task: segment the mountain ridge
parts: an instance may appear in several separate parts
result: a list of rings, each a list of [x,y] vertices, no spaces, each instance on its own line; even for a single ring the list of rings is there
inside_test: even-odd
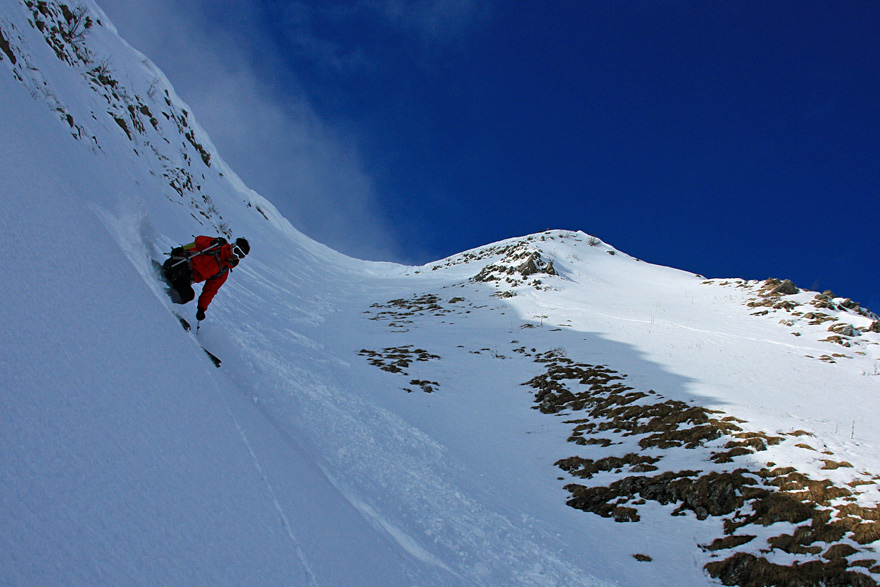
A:
[[[3,321],[20,340],[4,342],[4,371],[13,393],[4,394],[3,480],[4,552],[0,566],[13,584],[224,583],[353,584],[523,585],[674,584],[756,584],[792,580],[804,584],[876,584],[878,434],[870,424],[871,407],[877,407],[878,316],[832,294],[794,290],[781,281],[716,280],[639,261],[582,232],[552,231],[503,240],[418,267],[352,260],[306,238],[233,174],[160,72],[118,38],[96,5],[25,1],[0,11],[4,112],[4,161],[4,299]],[[175,323],[148,263],[193,231],[249,236],[255,248],[217,298],[199,340],[225,359],[217,373]],[[42,252],[46,231],[64,235],[72,257]]]

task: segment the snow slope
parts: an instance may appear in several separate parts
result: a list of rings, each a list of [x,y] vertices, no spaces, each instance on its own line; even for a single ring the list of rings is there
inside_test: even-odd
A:
[[[878,317],[845,300],[812,292],[770,293],[775,284],[714,280],[641,262],[583,233],[553,231],[488,245],[421,268],[352,260],[304,237],[228,168],[159,70],[121,40],[95,4],[9,2],[0,9],[0,203],[2,366],[0,423],[0,578],[8,585],[654,585],[747,584],[760,559],[780,570],[796,561],[815,574],[799,580],[871,584],[877,579],[878,431],[870,421],[880,402]],[[172,308],[192,319],[193,307],[173,308],[152,273],[150,260],[197,233],[248,237],[253,250],[218,294],[197,337],[181,330]],[[707,572],[706,563],[734,560],[739,573]],[[704,548],[725,536],[754,536],[747,542]],[[223,358],[216,370],[198,344]],[[781,495],[789,509],[768,506]]]

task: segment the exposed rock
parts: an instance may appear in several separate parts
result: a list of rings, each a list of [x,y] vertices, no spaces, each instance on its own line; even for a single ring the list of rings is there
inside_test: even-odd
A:
[[[771,290],[770,294],[789,295],[793,295],[799,293],[800,291],[789,279],[784,280],[778,285]]]
[[[540,255],[537,253],[532,253],[527,260],[516,268],[517,272],[524,276],[528,276],[539,272],[538,264],[536,263],[540,262]]]
[[[828,330],[836,333],[842,336],[851,337],[857,336],[861,333],[850,324],[842,323],[830,326]]]
[[[2,30],[0,30],[0,48],[9,58],[12,64],[14,65],[18,62],[12,50],[10,45],[3,35]],[[0,60],[2,60],[2,55],[0,55]]]
[[[491,264],[486,266],[472,279],[476,282],[482,282],[503,281],[513,285],[520,285],[525,282],[519,281],[519,277],[526,278],[537,274],[558,275],[551,261],[545,261],[538,251],[524,250],[524,244],[510,248],[505,251],[505,257],[497,264]],[[536,287],[540,285],[539,281],[532,282]]]
[[[860,308],[860,304],[851,300],[849,297],[839,304],[844,308],[857,312],[859,312]]]

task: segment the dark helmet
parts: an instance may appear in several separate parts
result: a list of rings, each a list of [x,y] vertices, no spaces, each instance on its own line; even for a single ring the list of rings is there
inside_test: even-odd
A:
[[[244,238],[237,238],[233,247],[233,253],[240,259],[245,257],[250,251],[250,247],[248,241]]]

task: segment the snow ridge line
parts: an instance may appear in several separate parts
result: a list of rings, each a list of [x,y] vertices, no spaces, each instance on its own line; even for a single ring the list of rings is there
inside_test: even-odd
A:
[[[317,586],[318,582],[298,539],[295,534],[290,520],[286,514],[282,505],[257,456],[254,451],[245,431],[231,409],[227,400],[223,398],[224,405],[253,461],[256,470],[262,479],[278,513],[281,519],[282,526],[289,537],[296,555],[302,565],[309,585]]]

